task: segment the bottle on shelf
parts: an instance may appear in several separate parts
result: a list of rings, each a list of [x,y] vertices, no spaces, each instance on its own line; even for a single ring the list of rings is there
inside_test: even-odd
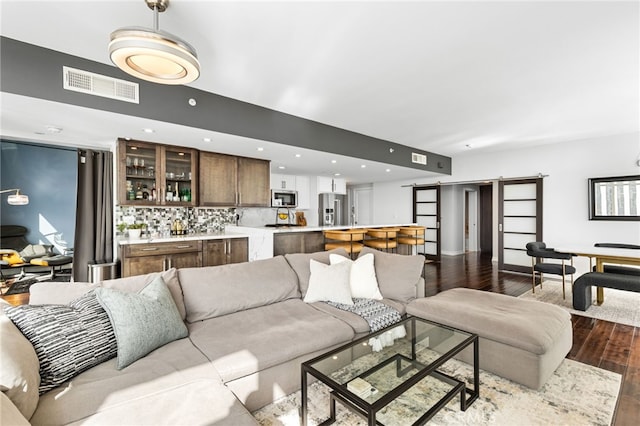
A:
[[[174,201],[181,201],[180,196],[179,190],[178,187],[178,183],[176,182],[175,186],[175,190],[173,198]]]
[[[166,197],[166,201],[172,201],[173,199],[173,194],[171,184],[168,184],[167,187]]]
[[[156,200],[156,191],[155,184],[154,182],[151,191],[149,200],[151,201]]]
[[[140,182],[138,182],[137,185],[136,194],[135,196],[136,200],[140,200],[143,199],[143,194],[142,187]]]

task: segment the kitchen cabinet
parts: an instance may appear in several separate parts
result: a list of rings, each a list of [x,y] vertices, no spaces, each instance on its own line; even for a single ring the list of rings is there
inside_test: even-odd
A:
[[[279,232],[274,234],[274,256],[295,253],[312,253],[320,251],[324,251],[324,237],[322,231],[311,231],[307,232]]]
[[[225,239],[205,240],[203,243],[203,266],[213,266],[236,263],[240,263],[248,261],[248,238],[231,238],[229,239]]]
[[[275,174],[271,174],[270,185],[271,190],[296,190],[296,181],[297,177],[294,175]]]
[[[270,203],[269,174],[269,161],[208,152],[200,152],[199,187],[199,198],[201,206],[222,206],[227,207],[231,206],[244,207],[269,207]]]
[[[190,241],[159,243],[152,243],[134,244],[121,246],[121,273],[122,277],[146,274],[153,272],[161,272],[173,268],[179,268],[198,267],[202,266],[202,241]]]
[[[118,164],[117,197],[119,205],[131,205],[152,206],[156,205],[171,206],[197,206],[197,184],[198,154],[197,150],[132,140],[118,139],[117,152]]]
[[[310,180],[308,176],[296,176],[295,189],[298,194],[298,204],[297,209],[306,210],[311,208],[310,185]]]
[[[238,207],[270,207],[270,190],[269,186],[270,168],[270,162],[266,160],[257,159],[242,157],[238,157],[238,180],[237,184],[238,190]]]
[[[317,176],[317,193],[332,193],[346,195],[346,182],[344,179],[327,177],[321,176]]]

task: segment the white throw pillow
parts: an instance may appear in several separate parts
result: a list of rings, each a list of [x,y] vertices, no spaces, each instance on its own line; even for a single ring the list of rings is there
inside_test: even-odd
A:
[[[331,265],[342,263],[351,263],[350,283],[351,295],[354,298],[365,298],[369,299],[382,300],[383,298],[380,292],[374,266],[374,255],[370,253],[360,257],[354,261],[343,256],[332,254],[330,256],[330,261]]]
[[[350,278],[351,264],[347,263],[342,263],[333,265],[329,265],[310,259],[310,269],[311,273],[307,292],[304,298],[304,302],[309,303],[321,301],[329,301],[349,305],[353,305],[350,288]]]

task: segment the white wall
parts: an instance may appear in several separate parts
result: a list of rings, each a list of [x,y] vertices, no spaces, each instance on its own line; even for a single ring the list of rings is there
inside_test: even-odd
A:
[[[640,132],[596,139],[584,140],[493,153],[475,154],[471,152],[453,158],[453,171],[452,176],[430,177],[416,183],[429,184],[437,181],[450,182],[529,176],[540,174],[549,175],[543,181],[543,238],[550,246],[569,245],[592,245],[596,242],[614,242],[640,244],[640,222],[588,221],[588,186],[587,179],[591,177],[618,176],[640,174],[640,168],[636,164],[640,156]],[[401,186],[412,182],[397,181],[374,184],[374,213],[376,223],[412,221],[412,188]]]

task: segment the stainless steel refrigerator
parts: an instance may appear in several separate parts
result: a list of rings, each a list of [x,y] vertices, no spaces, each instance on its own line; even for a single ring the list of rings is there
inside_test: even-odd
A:
[[[319,226],[348,226],[348,211],[347,196],[338,194],[326,193],[324,194],[319,194],[319,200],[318,204],[319,208]]]

